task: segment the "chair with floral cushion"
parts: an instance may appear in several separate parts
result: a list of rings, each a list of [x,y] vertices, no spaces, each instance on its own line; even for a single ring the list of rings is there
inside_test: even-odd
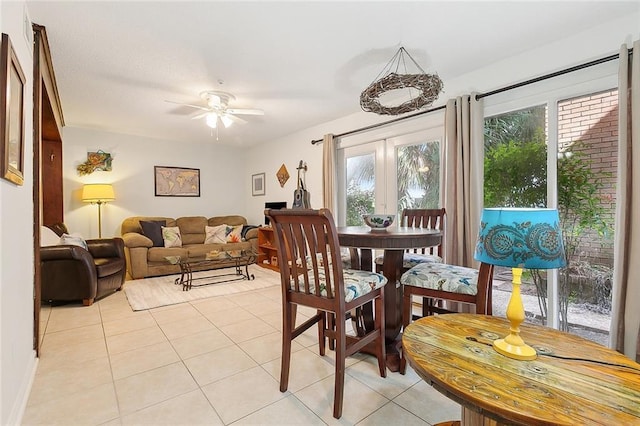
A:
[[[384,311],[384,286],[388,280],[380,274],[367,271],[343,269],[335,223],[330,211],[326,209],[315,210],[289,209],[274,210],[268,209],[264,211],[272,224],[278,252],[278,265],[280,270],[283,308],[283,340],[280,385],[281,392],[285,392],[288,387],[292,341],[312,326],[318,325],[320,355],[325,356],[325,344],[327,339],[335,341],[335,381],[333,417],[340,418],[342,414],[346,358],[371,344],[377,358],[381,377],[386,377],[386,361]],[[347,336],[345,319],[348,312],[370,302],[374,303],[374,328],[362,337]],[[296,305],[303,305],[316,309],[316,314],[299,326],[295,326]]]
[[[446,212],[443,207],[438,209],[404,209],[401,216],[400,225],[406,227],[416,227],[440,230],[442,234],[441,243],[436,246],[424,248],[407,249],[403,257],[403,272],[407,271],[418,264],[434,262],[441,263],[443,260],[443,246],[445,227],[445,222]],[[425,297],[423,300],[423,316],[428,315],[429,307],[433,305],[436,301]],[[376,272],[381,273],[383,264],[383,255],[378,255],[375,260],[376,268]]]
[[[476,314],[492,315],[492,297],[493,265],[481,263],[479,270],[460,266],[432,262],[419,264],[403,274],[400,281],[403,286],[402,320],[404,329],[408,326],[413,318],[412,311],[412,296],[420,296],[437,300],[457,302],[474,305]],[[456,312],[431,303],[427,308],[427,315],[435,313],[445,313]],[[406,368],[406,359],[402,355],[400,365],[400,372],[404,375]]]

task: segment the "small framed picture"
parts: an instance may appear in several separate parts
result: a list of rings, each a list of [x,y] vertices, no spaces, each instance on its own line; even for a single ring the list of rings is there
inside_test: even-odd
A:
[[[260,174],[256,174],[252,175],[252,196],[261,196],[265,195],[265,173],[258,173]]]
[[[0,129],[0,157],[1,177],[19,185],[23,185],[24,179],[24,115],[25,111],[24,96],[26,79],[11,43],[9,36],[3,33],[0,51],[0,119],[1,124]]]

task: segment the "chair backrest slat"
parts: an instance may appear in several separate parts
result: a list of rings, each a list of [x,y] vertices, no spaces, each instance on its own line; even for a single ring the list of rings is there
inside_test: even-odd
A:
[[[429,254],[441,256],[442,258],[445,227],[445,221],[446,213],[444,208],[438,209],[403,209],[402,215],[401,226],[426,228],[431,229],[440,230],[443,235],[440,245],[432,247],[412,250],[415,252],[419,252],[423,254]]]
[[[264,215],[270,218],[274,232],[278,257],[278,265],[281,272],[281,282],[284,294],[289,291],[329,299],[344,300],[343,274],[336,228],[333,218],[329,210],[325,209],[315,210],[296,210],[284,209],[276,210],[266,209]]]

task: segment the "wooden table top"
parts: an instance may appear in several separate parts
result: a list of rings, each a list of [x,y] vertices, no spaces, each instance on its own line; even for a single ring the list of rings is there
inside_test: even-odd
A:
[[[395,249],[400,250],[414,248],[431,247],[440,244],[442,237],[441,231],[426,228],[402,227],[391,226],[385,230],[377,231],[372,231],[368,226],[351,226],[347,227],[338,227],[337,229],[339,240],[341,246],[374,249]]]
[[[585,424],[618,425],[640,424],[640,365],[615,351],[580,337],[549,328],[526,324],[521,325],[521,337],[538,351],[538,359],[531,361],[519,361],[502,356],[491,347],[491,342],[508,334],[509,324],[505,318],[468,314],[448,314],[423,318],[409,325],[404,332],[402,340],[403,349],[409,363],[422,378],[448,397],[473,410],[502,423],[536,425],[581,425]],[[596,361],[601,363],[578,360],[575,358]],[[574,358],[569,360],[556,357]]]

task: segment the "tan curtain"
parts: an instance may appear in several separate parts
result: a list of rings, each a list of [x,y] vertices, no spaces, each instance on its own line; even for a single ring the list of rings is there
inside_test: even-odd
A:
[[[443,200],[447,215],[447,229],[445,235],[445,263],[471,267],[475,265],[473,257],[483,202],[483,161],[484,156],[483,117],[482,101],[477,101],[473,93],[447,101],[445,116],[445,138],[443,154],[443,179],[444,183]]]
[[[336,173],[336,149],[333,134],[325,134],[323,141],[323,206],[331,211],[335,218],[337,219],[335,208],[337,205],[337,192],[335,187]]]
[[[614,261],[611,328],[610,333],[610,345],[630,358],[640,362],[640,279],[640,217],[640,45],[640,41],[635,41],[633,47],[633,51],[630,62],[627,46],[623,44],[620,50],[619,88],[619,137],[614,248]]]

